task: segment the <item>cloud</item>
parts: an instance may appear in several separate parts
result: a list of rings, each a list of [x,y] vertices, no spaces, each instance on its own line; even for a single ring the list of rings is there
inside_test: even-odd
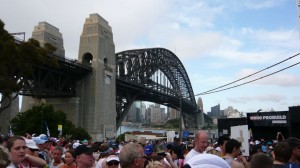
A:
[[[226,9],[229,10],[238,10],[242,11],[246,9],[259,10],[266,9],[282,5],[285,2],[289,0],[286,0],[251,0],[245,0],[241,1],[231,0],[227,0],[225,4],[224,2],[224,6],[226,6]]]
[[[251,101],[251,97],[248,97],[245,96],[241,97],[233,97],[235,98],[231,97],[232,98],[227,98],[227,101],[232,104],[246,104]]]
[[[247,37],[254,41],[254,42],[258,43],[258,45],[268,49],[273,49],[277,50],[278,46],[280,49],[298,51],[300,42],[299,39],[299,31],[295,29],[285,29],[273,30],[273,31],[261,29],[257,30],[251,28],[247,28],[243,27],[242,29],[241,27],[240,35],[241,35],[247,38]]]
[[[274,102],[278,103],[283,101],[287,98],[285,96],[278,94],[257,94],[259,95],[251,96],[247,96],[231,97],[227,98],[228,102],[232,104],[246,104],[256,102],[264,103],[269,102]]]
[[[274,86],[287,87],[300,86],[300,78],[299,74],[295,74],[289,73],[280,72],[278,73],[265,78],[255,81],[254,84],[259,85],[269,85]],[[254,75],[250,77],[245,79],[238,83],[243,83],[249,81],[254,80],[258,78],[262,77],[268,74],[270,74],[278,70],[273,68],[273,69],[270,70],[266,72],[262,72]],[[250,69],[242,69],[237,75],[239,79],[246,77],[259,71],[260,70]]]
[[[285,100],[286,98],[285,96],[278,94],[266,94],[262,95],[258,95],[253,98],[257,101],[264,102],[268,101],[273,102],[280,102]]]
[[[254,9],[256,9],[269,8],[281,5],[285,0],[263,0],[265,1],[257,0],[246,0],[242,2],[244,3],[246,7]]]

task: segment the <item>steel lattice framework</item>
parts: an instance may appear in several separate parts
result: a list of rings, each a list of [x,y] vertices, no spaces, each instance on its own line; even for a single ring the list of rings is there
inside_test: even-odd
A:
[[[117,103],[117,127],[119,127],[124,118],[127,114],[130,107],[135,100],[140,100],[153,102],[165,105],[176,109],[181,110],[185,128],[191,128],[198,129],[199,123],[197,113],[201,112],[197,106],[191,84],[185,69],[183,65],[176,55],[167,49],[161,48],[152,48],[148,49],[141,49],[124,51],[116,54],[116,71],[117,97],[116,95]]]
[[[21,95],[37,97],[38,98],[64,97],[72,97],[76,96],[76,81],[80,80],[84,76],[92,72],[92,67],[89,65],[85,65],[74,60],[69,59],[53,55],[48,55],[58,60],[59,67],[53,67],[45,65],[34,65],[34,70],[31,75],[23,77],[25,81],[24,85],[22,89],[19,94]]]
[[[191,84],[185,69],[183,65],[176,55],[167,49],[161,48],[149,48],[151,49],[128,50],[116,54],[116,102],[117,116],[116,120],[118,128],[128,112],[131,106],[135,100],[140,100],[153,102],[165,105],[175,109],[180,110],[183,118],[185,128],[190,129],[198,129],[200,124],[199,114],[201,111],[197,106]],[[92,67],[78,62],[74,60],[58,57],[59,68],[55,68],[43,65],[36,65],[32,75],[25,77],[26,82],[20,94],[41,98],[58,97],[71,97],[76,96],[76,81],[81,80],[81,78],[92,72]]]

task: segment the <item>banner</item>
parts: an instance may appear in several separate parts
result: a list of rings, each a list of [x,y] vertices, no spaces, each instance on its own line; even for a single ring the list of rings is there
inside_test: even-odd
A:
[[[229,136],[233,139],[236,139],[238,141],[242,144],[241,149],[243,156],[249,156],[249,145],[248,141],[249,137],[248,125],[242,125],[238,126],[235,126],[231,127],[231,136]]]

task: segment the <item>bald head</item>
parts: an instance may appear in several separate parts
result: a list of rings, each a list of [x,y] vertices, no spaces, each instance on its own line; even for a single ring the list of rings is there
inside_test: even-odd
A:
[[[195,136],[195,146],[194,148],[196,151],[201,153],[205,151],[209,144],[208,141],[208,134],[204,131],[198,131]]]

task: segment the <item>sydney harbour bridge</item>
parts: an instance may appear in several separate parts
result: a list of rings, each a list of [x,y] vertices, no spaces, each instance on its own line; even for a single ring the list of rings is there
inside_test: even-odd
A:
[[[20,94],[35,100],[46,99],[50,105],[52,100],[58,100],[63,104],[72,100],[76,100],[69,107],[64,109],[76,125],[87,129],[87,131],[95,137],[104,136],[105,132],[114,131],[118,128],[125,117],[134,101],[139,100],[153,102],[160,104],[179,110],[181,113],[184,129],[199,129],[203,122],[203,114],[201,110],[197,105],[189,77],[183,65],[176,55],[167,49],[161,48],[150,48],[129,50],[116,53],[114,51],[114,47],[112,31],[107,21],[97,14],[92,14],[86,20],[80,40],[80,46],[78,60],[72,60],[59,55],[51,55],[58,58],[59,68],[55,67],[36,65],[35,71],[29,76],[25,77],[27,82]],[[23,103],[27,103],[25,98]]]

